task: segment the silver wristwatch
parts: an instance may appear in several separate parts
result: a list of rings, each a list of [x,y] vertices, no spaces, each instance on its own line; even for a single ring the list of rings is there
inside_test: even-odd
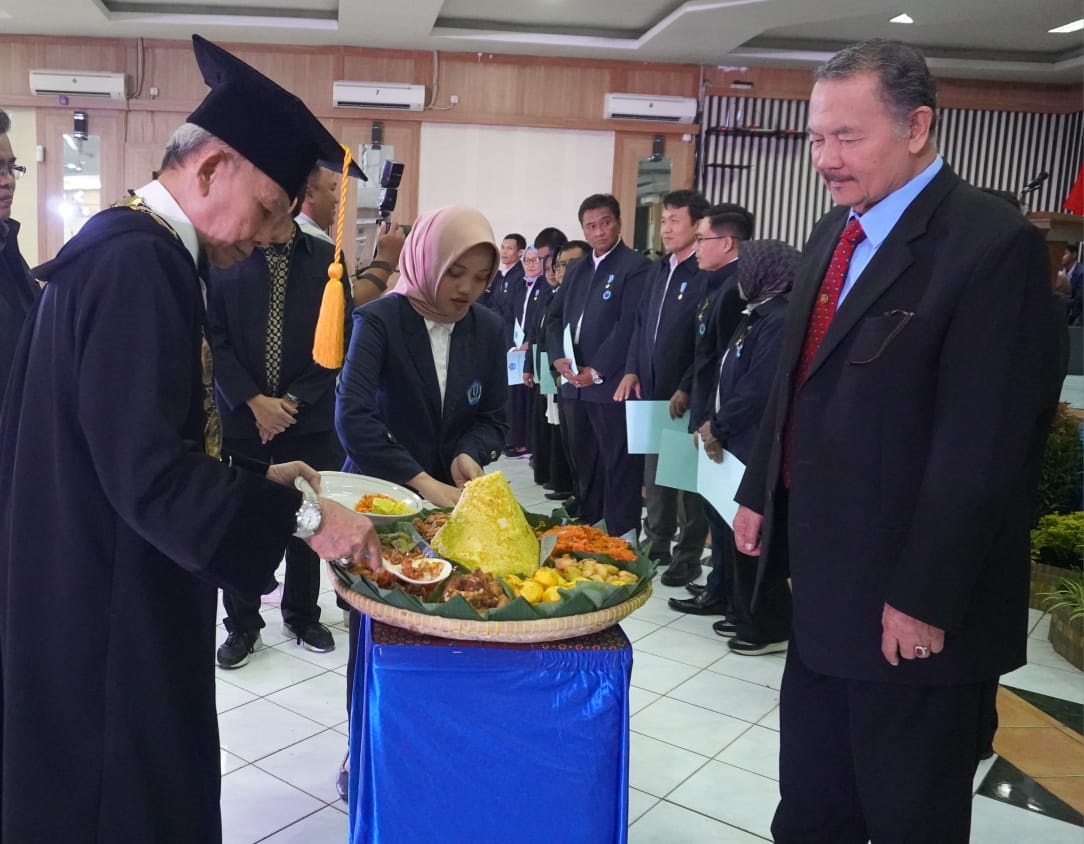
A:
[[[307,539],[313,535],[319,530],[322,520],[322,512],[318,498],[311,486],[300,477],[294,483],[301,491],[303,495],[303,501],[295,516],[296,520],[294,536],[303,539]]]

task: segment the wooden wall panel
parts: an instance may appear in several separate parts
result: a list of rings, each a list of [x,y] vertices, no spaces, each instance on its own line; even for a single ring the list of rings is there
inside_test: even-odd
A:
[[[958,108],[1055,113],[1068,113],[1080,111],[1084,100],[1084,85],[1058,85],[980,80],[939,78],[937,82],[939,105],[943,108]],[[813,83],[812,70],[779,68],[749,68],[744,71],[726,71],[713,67],[705,67],[705,96],[741,96],[776,99],[808,99]],[[738,89],[730,87],[735,80],[753,83],[753,89]]]
[[[13,40],[0,38],[0,95],[4,95],[4,105],[12,105],[12,96],[29,97],[28,70],[35,68],[45,67],[44,58],[44,41],[40,39],[30,40]]]
[[[416,212],[420,130],[422,122],[528,126],[546,128],[613,131],[616,136],[613,188],[624,205],[634,202],[636,161],[649,152],[651,134],[665,134],[673,168],[672,185],[679,188],[693,182],[693,145],[681,140],[682,135],[698,135],[701,127],[606,120],[602,117],[603,97],[608,91],[696,97],[703,81],[708,94],[790,100],[807,100],[812,78],[810,70],[759,68],[730,72],[694,65],[468,53],[439,53],[439,73],[434,81],[433,52],[358,48],[237,44],[227,46],[301,97],[344,140],[354,144],[367,139],[372,120],[385,122],[386,139],[407,164],[407,177],[400,195],[400,214],[412,218]],[[93,123],[112,115],[123,117],[116,134],[123,158],[119,170],[129,186],[142,183],[158,161],[166,139],[206,93],[188,41],[0,35],[0,106],[30,107],[62,126],[75,108],[87,109]],[[939,80],[943,107],[1028,112],[1079,113],[1084,86],[1053,86],[961,80]],[[130,92],[139,94],[127,102],[74,97],[62,107],[56,99],[30,95],[26,73],[36,67],[126,72]],[[407,113],[342,109],[331,106],[331,82],[340,78],[424,84],[432,98],[436,81],[436,110]],[[752,90],[730,89],[733,79],[752,81]],[[454,108],[446,108],[453,93],[460,101]],[[138,79],[139,57],[143,58],[143,79]]]
[[[70,69],[121,72],[126,70],[126,51],[123,41],[110,39],[78,38],[56,42],[51,39],[43,39],[42,59],[44,67],[66,70]]]
[[[689,74],[687,66],[675,65],[660,65],[642,64],[625,72],[627,88],[623,90],[673,96],[698,97],[699,76]]]
[[[335,78],[362,81],[394,82],[432,86],[432,54],[404,51],[376,51],[359,48],[347,48],[342,51],[341,60],[341,75]]]

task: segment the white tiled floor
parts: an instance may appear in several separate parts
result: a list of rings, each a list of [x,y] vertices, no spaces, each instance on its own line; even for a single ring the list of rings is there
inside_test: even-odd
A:
[[[712,618],[686,617],[667,608],[667,598],[687,593],[655,584],[655,595],[622,626],[634,645],[631,703],[629,834],[630,844],[748,844],[769,839],[769,826],[777,799],[778,691],[784,662],[781,654],[752,658],[732,655],[711,629]],[[336,651],[320,655],[299,649],[283,635],[277,606],[265,607],[264,647],[242,669],[218,672],[218,705],[223,753],[222,805],[225,843],[230,844],[342,844],[348,837],[346,809],[334,792],[334,775],[346,747],[345,694],[346,633],[329,587],[321,595],[323,618],[336,637]],[[1051,844],[1081,844],[1082,829],[984,798],[975,799],[973,843],[1010,844],[1042,841]],[[1003,679],[1008,684],[1084,703],[1082,675],[1048,648],[1041,613],[1034,612],[1028,665]],[[498,468],[505,470],[521,503],[529,510],[547,513],[552,505],[531,481],[527,461],[502,460]]]

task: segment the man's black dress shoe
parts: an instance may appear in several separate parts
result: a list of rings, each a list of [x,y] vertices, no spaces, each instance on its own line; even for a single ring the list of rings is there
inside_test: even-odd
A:
[[[685,586],[686,591],[691,595],[696,596],[702,593],[707,589],[706,585],[694,583],[690,583]]]
[[[544,497],[549,500],[562,501],[570,498],[574,494],[569,491],[557,491],[546,493]]]
[[[724,616],[726,609],[726,599],[709,593],[705,590],[691,598],[685,599],[670,598],[667,604],[670,608],[680,612],[696,615],[717,615]]]
[[[737,631],[736,624],[727,617],[719,621],[714,622],[712,626],[713,632],[722,637],[727,638],[735,638]]]
[[[698,562],[691,562],[683,560],[679,560],[671,563],[660,579],[662,584],[668,586],[684,586],[699,578],[702,572],[702,565]]]

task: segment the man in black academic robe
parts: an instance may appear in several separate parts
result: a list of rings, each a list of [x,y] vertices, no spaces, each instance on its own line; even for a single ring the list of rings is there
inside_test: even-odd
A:
[[[291,484],[299,474],[319,483],[316,472],[298,462],[271,468],[268,477],[212,459],[215,442],[209,375],[203,356],[204,302],[196,263],[225,266],[244,256],[283,224],[313,162],[335,143],[299,101],[212,44],[194,39],[205,80],[216,86],[170,142],[160,177],[127,200],[93,217],[53,260],[34,272],[47,283],[17,350],[0,423],[0,684],[3,724],[0,764],[0,838],[7,844],[99,842],[217,842],[221,840],[219,751],[213,668],[217,587],[258,590],[269,580],[291,535],[306,536],[322,557],[379,558],[379,544],[368,520],[326,499],[303,499]],[[294,130],[270,137],[252,112]]]

